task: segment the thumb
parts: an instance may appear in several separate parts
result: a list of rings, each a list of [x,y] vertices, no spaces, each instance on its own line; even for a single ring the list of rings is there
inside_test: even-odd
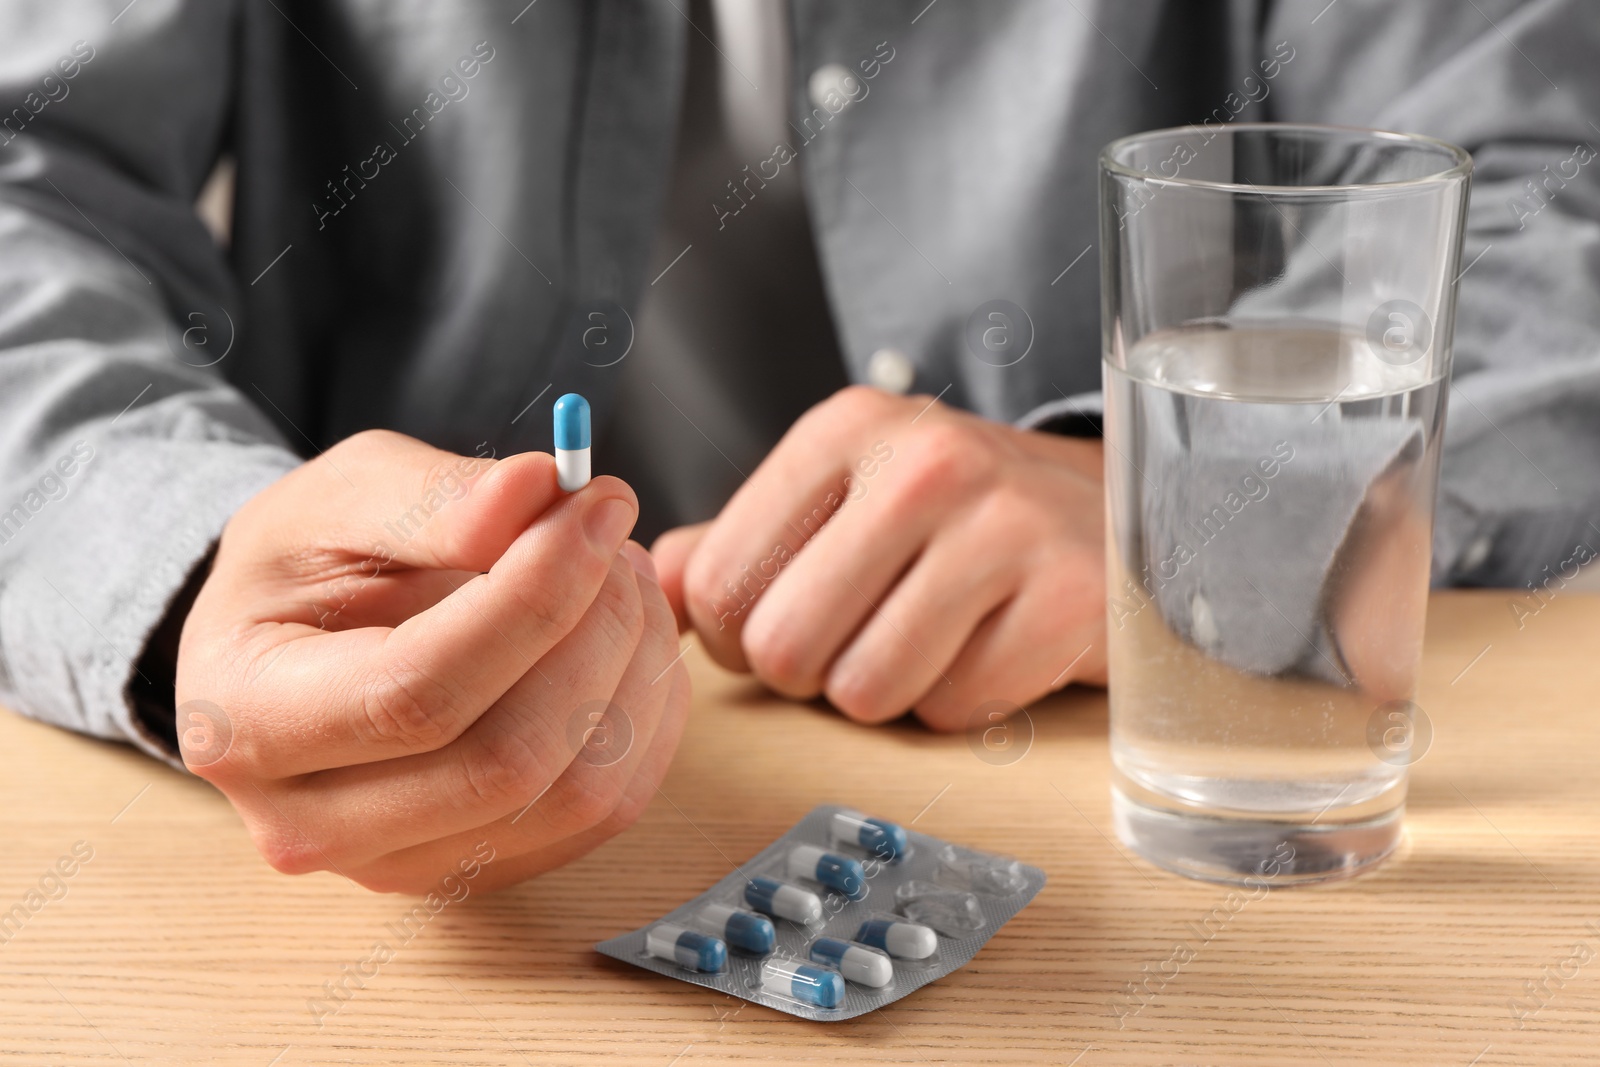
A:
[[[680,633],[687,631],[691,625],[684,601],[683,578],[688,560],[710,527],[710,521],[666,531],[650,547],[662,588],[674,613]]]

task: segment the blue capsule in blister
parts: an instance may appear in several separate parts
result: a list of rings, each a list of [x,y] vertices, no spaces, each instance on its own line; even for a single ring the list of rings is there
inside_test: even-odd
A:
[[[708,903],[695,916],[695,925],[708,932],[721,938],[729,945],[747,952],[763,955],[774,950],[776,943],[776,931],[771,921],[764,916],[720,903]]]
[[[896,862],[909,852],[908,834],[899,825],[854,811],[839,811],[831,817],[829,824],[831,838],[835,843],[862,848],[871,855],[886,862]]]
[[[791,849],[787,862],[787,870],[790,877],[812,880],[837,891],[853,901],[863,899],[867,893],[865,870],[861,864],[853,859],[835,854],[814,846],[800,845]]]
[[[722,939],[669,923],[660,923],[650,929],[646,936],[646,950],[650,956],[673,961],[684,967],[701,972],[720,972],[727,964],[727,948]]]
[[[844,979],[837,971],[792,960],[769,960],[762,966],[761,987],[766,992],[813,1007],[828,1010],[837,1008],[844,1002]]]
[[[863,814],[864,809],[824,805],[691,899],[658,919],[597,945],[601,953],[665,976],[823,1024],[862,1016],[956,970],[1038,893],[1046,878],[1041,871],[1005,857],[959,846]]]

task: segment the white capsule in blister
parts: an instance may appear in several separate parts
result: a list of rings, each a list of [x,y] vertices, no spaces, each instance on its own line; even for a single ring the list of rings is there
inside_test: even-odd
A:
[[[675,962],[684,967],[701,972],[719,972],[725,967],[727,959],[726,945],[721,939],[671,923],[658,923],[646,934],[646,950],[651,956]]]
[[[813,962],[835,967],[847,980],[875,988],[882,988],[893,979],[893,965],[888,956],[878,949],[830,937],[821,937],[813,942],[809,951],[810,958]]]
[[[768,877],[752,878],[746,885],[744,891],[744,899],[753,909],[766,914],[804,924],[818,922],[822,916],[822,906],[820,898],[809,890]]]
[[[937,936],[934,930],[927,926],[890,916],[877,916],[864,921],[857,930],[855,940],[869,946],[883,950],[893,957],[911,960],[922,960],[932,956],[937,949]]]

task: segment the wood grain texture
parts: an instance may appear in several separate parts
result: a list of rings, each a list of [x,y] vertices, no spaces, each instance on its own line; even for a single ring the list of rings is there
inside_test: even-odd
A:
[[[1031,711],[1037,737],[1021,761],[1001,767],[977,759],[964,736],[934,736],[911,725],[861,729],[824,710],[778,701],[688,652],[696,683],[696,711],[670,779],[640,824],[579,863],[513,890],[452,903],[403,944],[392,931],[415,901],[365,892],[332,875],[281,877],[258,859],[227,802],[207,786],[122,749],[0,714],[0,912],[12,907],[80,840],[94,855],[0,950],[0,1061],[33,1064],[559,1064],[871,1063],[1236,1064],[1580,1064],[1600,1060],[1600,715],[1600,599],[1565,593],[1519,629],[1503,592],[1436,594],[1431,604],[1422,704],[1436,726],[1432,748],[1415,768],[1406,842],[1397,858],[1367,877],[1332,886],[1278,891],[1229,912],[1226,889],[1162,874],[1110,841],[1104,694],[1073,689]],[[1016,855],[1047,870],[1051,884],[964,969],[858,1021],[828,1026],[805,1022],[599,957],[592,943],[650,919],[710,884],[821,801],[844,801],[931,833]],[[306,1002],[386,940],[395,956],[320,1025]],[[1196,955],[1135,1014],[1119,1019],[1113,1005],[1146,964],[1155,973],[1182,940]],[[1519,1024],[1511,1000],[1540,1009]]]

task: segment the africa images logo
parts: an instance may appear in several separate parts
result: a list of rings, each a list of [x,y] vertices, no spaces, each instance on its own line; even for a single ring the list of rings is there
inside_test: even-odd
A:
[[[1423,308],[1410,300],[1394,299],[1379,305],[1368,318],[1365,335],[1369,348],[1379,360],[1394,366],[1408,366],[1425,357],[1431,349],[1433,334],[1432,321]]]

